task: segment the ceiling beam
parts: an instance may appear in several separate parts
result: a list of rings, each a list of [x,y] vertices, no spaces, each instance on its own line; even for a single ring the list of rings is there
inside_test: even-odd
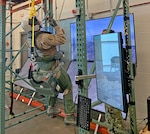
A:
[[[29,7],[29,4],[22,5],[21,3],[21,6],[13,9],[9,11],[12,13],[22,10]],[[41,3],[41,0],[36,0],[35,3],[35,5],[37,5]]]

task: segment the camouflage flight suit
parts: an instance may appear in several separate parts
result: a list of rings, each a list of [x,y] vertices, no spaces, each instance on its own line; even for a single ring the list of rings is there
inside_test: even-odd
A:
[[[57,53],[57,49],[56,46],[64,44],[66,41],[66,37],[65,39],[64,31],[58,26],[53,27],[55,28],[56,34],[52,34],[44,32],[37,33],[35,40],[35,45],[37,49],[36,52],[37,53],[39,57],[43,57],[52,56],[56,54]],[[73,101],[72,88],[72,83],[69,76],[66,71],[66,70],[62,68],[57,72],[56,76],[58,84],[59,85],[61,90],[58,92],[64,93],[63,97],[64,101],[64,110],[66,114],[74,114],[74,106],[75,106]],[[58,62],[56,61],[41,61],[43,62],[39,62],[39,66],[40,70],[45,71],[53,70],[54,69],[58,66]],[[53,97],[50,97],[49,104],[49,106],[53,106],[56,104],[57,96]]]

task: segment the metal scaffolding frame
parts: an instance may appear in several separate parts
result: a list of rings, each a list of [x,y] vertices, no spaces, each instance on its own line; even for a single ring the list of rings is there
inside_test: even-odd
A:
[[[127,50],[127,55],[126,59],[129,64],[129,68],[128,73],[129,73],[128,78],[129,76],[128,81],[129,85],[128,87],[130,91],[129,96],[129,106],[130,124],[130,134],[135,134],[137,133],[136,116],[135,99],[133,82],[134,78],[133,71],[132,60],[131,43],[130,30],[129,11],[129,0],[118,0],[118,3],[116,7],[110,22],[107,29],[107,33],[109,32],[113,23],[113,22],[118,10],[121,3],[122,1],[123,6],[124,20],[124,24],[125,42]],[[79,75],[87,75],[87,69],[86,50],[86,35],[85,16],[85,0],[76,0],[76,8],[80,10],[80,14],[76,16],[77,30],[77,59],[78,71]],[[85,78],[79,86],[79,95],[85,96],[88,97],[88,87],[90,80],[89,81]],[[96,120],[92,119],[92,121],[101,126],[108,127],[106,128],[114,129],[114,131],[119,133],[122,134],[127,134],[129,133],[118,129],[113,126],[111,126],[108,124],[103,123]],[[90,132],[84,129],[79,127],[79,133],[82,134],[89,134]],[[92,106],[95,106],[101,103],[102,102],[97,101],[92,104]],[[94,63],[91,72],[92,73],[93,73],[95,69],[95,65]]]
[[[5,61],[5,54],[6,50],[5,45],[5,39],[10,33],[10,46],[12,50],[12,31],[14,31],[20,24],[18,25],[14,28],[12,28],[12,14],[10,15],[10,19],[11,23],[10,22],[10,27],[12,30],[7,34],[5,33],[6,23],[6,0],[0,0],[0,57],[1,61],[0,66],[0,88],[1,86],[0,93],[0,117],[1,121],[0,126],[0,134],[5,134],[5,88],[6,90],[5,83],[6,83],[5,78],[5,74],[6,70],[10,70],[11,74],[15,74],[16,73],[11,70],[12,68],[12,64],[18,55],[23,49],[25,45],[25,43],[18,52],[14,58],[11,53],[10,56],[10,63],[6,68]],[[134,93],[134,89],[133,82],[134,78],[133,73],[133,66],[131,65],[132,61],[132,53],[130,48],[131,44],[130,33],[129,12],[129,0],[118,0],[118,3],[115,10],[111,20],[107,29],[108,33],[111,28],[112,24],[115,17],[119,8],[121,2],[123,3],[124,19],[125,38],[126,42],[127,51],[128,55],[127,54],[127,59],[130,64],[129,65],[130,69],[129,70],[130,76],[129,74],[130,80],[129,78],[130,84],[130,89],[131,91],[129,95],[130,101],[129,105],[130,123],[130,134],[137,134],[136,117],[135,98]],[[77,64],[79,72],[77,72],[81,75],[87,75],[87,69],[86,48],[86,38],[85,11],[85,0],[76,0],[76,7],[81,10],[80,11],[80,15],[76,15],[77,31]],[[79,95],[87,97],[88,95],[88,88],[90,81],[91,80],[83,79],[82,83],[78,86],[79,91]],[[112,128],[113,127],[108,124],[106,124],[93,119],[92,118],[92,122],[108,128]],[[79,127],[79,130],[78,128],[80,134],[89,134],[90,132],[84,129]],[[127,134],[129,132],[125,132],[116,128],[113,128],[118,132],[123,134]],[[48,4],[48,9],[52,9],[52,5],[45,0],[44,1],[47,6]],[[11,9],[11,13],[18,11],[23,7],[17,9]],[[94,63],[90,73],[94,73],[95,68],[95,64]],[[100,103],[99,100],[98,102],[93,102],[92,107]],[[8,80],[7,83],[11,84],[12,75],[9,82]],[[40,4],[40,0],[38,0],[36,4]],[[28,6],[26,5],[24,7],[25,9]]]
[[[5,45],[5,29],[6,19],[5,21],[6,15],[6,2],[5,0],[1,0],[0,3],[0,63],[1,61],[0,66],[0,88],[1,86],[0,93],[0,117],[1,121],[0,126],[0,134],[6,134],[4,133],[5,131],[5,48],[6,50]]]
[[[18,8],[19,7],[15,8],[14,9],[12,5],[9,6],[10,14],[7,18],[6,15],[6,0],[1,0],[0,3],[0,41],[1,41],[0,46],[0,52],[1,62],[0,67],[1,65],[0,74],[0,84],[1,88],[0,95],[0,117],[1,121],[0,126],[0,134],[5,134],[5,129],[7,129],[14,126],[31,119],[40,115],[46,113],[45,108],[43,107],[47,106],[39,103],[42,106],[40,106],[36,108],[32,108],[32,109],[16,115],[12,115],[12,118],[5,119],[5,94],[6,90],[10,91],[11,94],[9,95],[13,96],[12,92],[13,88],[13,76],[17,76],[17,73],[12,70],[12,67],[13,63],[18,56],[24,49],[26,45],[27,41],[23,44],[19,50],[12,50],[12,32],[17,29],[20,25],[22,23],[20,23],[13,28],[12,25],[12,23],[13,13],[18,11],[29,6],[28,4]],[[42,110],[42,111],[38,113],[21,120],[12,124],[8,126],[5,126],[5,122],[9,121],[17,117],[19,117],[35,110],[36,110],[38,109]],[[9,17],[10,19],[10,32],[8,33],[6,33],[6,21]],[[10,53],[10,60],[8,65],[6,67],[6,57],[5,53],[8,52]],[[6,51],[6,37],[9,36],[10,38],[9,50]],[[10,79],[6,81],[5,79],[7,69],[10,73]],[[45,4],[49,5],[48,9],[51,9],[52,7],[50,1]],[[36,5],[40,3],[41,1],[42,0],[37,0],[35,3]],[[14,57],[12,53],[12,52],[16,52],[16,54]],[[49,12],[47,13],[45,13],[45,15],[49,15],[51,13]],[[10,85],[8,86],[10,87],[6,87],[6,84]],[[23,80],[25,79],[19,78]],[[26,80],[25,82],[27,82]],[[46,3],[46,0],[45,1]]]

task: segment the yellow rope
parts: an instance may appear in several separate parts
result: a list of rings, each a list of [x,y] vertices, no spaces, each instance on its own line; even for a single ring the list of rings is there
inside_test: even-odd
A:
[[[35,0],[32,0],[30,3],[30,0],[29,1],[29,9],[30,19],[32,19],[32,42],[31,46],[34,47],[34,16],[36,16],[35,2]],[[31,2],[32,2],[32,3],[31,4]]]
[[[30,1],[30,0],[29,1],[29,9],[30,19],[32,19],[32,17],[36,16],[35,1],[36,0],[32,0],[32,4]]]
[[[32,18],[32,47],[34,47],[34,18]]]

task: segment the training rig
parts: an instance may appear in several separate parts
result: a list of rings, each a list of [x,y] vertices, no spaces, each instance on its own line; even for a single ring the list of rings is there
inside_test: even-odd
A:
[[[90,134],[90,126],[94,125],[92,123],[100,125],[101,129],[100,128],[102,134],[106,134],[108,133],[106,128],[110,128],[113,127],[109,125],[90,118],[90,109],[95,106],[102,103],[98,101],[91,104],[90,98],[89,100],[88,97],[88,87],[90,83],[91,79],[97,77],[94,75],[87,75],[87,70],[86,49],[86,27],[85,22],[86,18],[85,9],[85,0],[76,0],[76,7],[79,12],[80,13],[76,15],[77,31],[77,60],[78,72],[78,76],[84,76],[78,82],[79,100],[81,103],[84,102],[83,105],[79,105],[78,109],[81,110],[82,111],[85,107],[87,110],[87,112],[84,117],[86,119],[82,120],[78,119],[78,128],[79,134]],[[10,36],[10,50],[12,50],[12,33],[20,24],[14,28],[12,28],[12,14],[15,12],[28,7],[28,5],[19,8],[13,9],[10,6],[10,29],[11,29],[10,33],[6,34],[6,0],[0,0],[0,11],[1,9],[0,16],[0,57],[1,61],[0,68],[0,85],[1,89],[0,94],[0,117],[1,121],[0,126],[0,134],[5,134],[5,92],[6,86],[5,88],[6,81],[5,79],[6,74],[6,70],[8,70],[12,73],[13,73],[12,69],[12,65],[14,61],[17,56],[22,50],[23,48],[20,49],[15,57],[14,58],[11,51],[10,56],[10,63],[6,68],[6,63],[5,65],[6,60],[5,56],[6,48],[5,46],[6,38],[9,34]],[[124,21],[124,29],[127,52],[127,56],[126,58],[129,63],[131,63],[132,61],[131,43],[130,34],[129,12],[129,0],[118,0],[118,3],[116,7],[112,16],[112,18],[107,29],[107,33],[111,28],[112,24],[121,3],[121,1],[123,5]],[[129,107],[130,127],[130,131],[126,132],[119,130],[116,129],[117,132],[121,134],[121,133],[126,134],[130,133],[131,134],[137,134],[136,116],[135,99],[134,92],[133,79],[134,81],[133,66],[129,64],[129,68],[128,73],[130,77],[129,81],[130,95],[129,94],[130,100]],[[11,74],[10,78],[10,82],[7,81],[10,85],[10,89],[13,89],[13,77]],[[90,74],[94,74],[95,68],[95,64],[93,64],[93,66],[90,72]],[[52,8],[51,0],[49,4],[44,0],[44,4],[45,2],[47,4],[49,9],[53,9]],[[20,1],[14,0],[11,2],[14,2],[17,6],[17,2],[21,3],[26,1]],[[36,3],[34,4],[40,4],[42,0],[38,0],[34,2]],[[80,111],[79,110],[78,115],[79,116],[81,115]],[[45,111],[43,111],[41,114],[45,113]],[[11,110],[12,114],[14,113]],[[30,119],[29,117],[27,120]]]

